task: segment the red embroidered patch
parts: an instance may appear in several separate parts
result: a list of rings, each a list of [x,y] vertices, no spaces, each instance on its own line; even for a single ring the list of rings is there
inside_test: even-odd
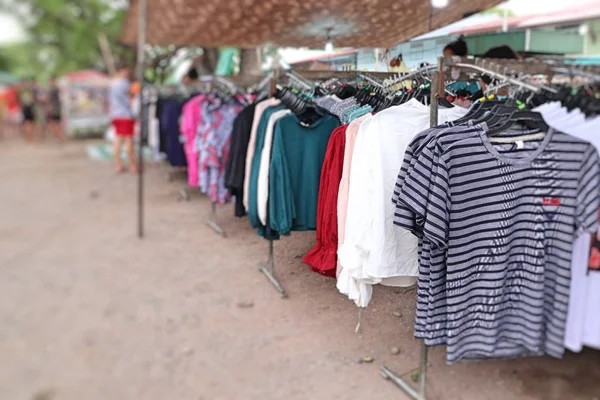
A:
[[[546,197],[544,197],[542,201],[542,204],[545,206],[559,206],[560,204],[560,198]]]

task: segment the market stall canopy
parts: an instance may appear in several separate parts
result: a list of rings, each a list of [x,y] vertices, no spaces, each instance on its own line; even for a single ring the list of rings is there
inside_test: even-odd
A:
[[[211,47],[232,46],[249,48],[265,44],[295,47],[323,47],[329,35],[336,47],[388,47],[429,31],[430,1],[426,0],[205,0],[201,2],[194,0],[147,0],[148,7],[147,20],[147,44],[188,46],[192,45]],[[434,10],[431,29],[436,29],[497,4],[502,0],[449,0],[448,7]],[[130,0],[128,15],[123,27],[121,38],[123,43],[133,45],[137,41],[139,0]]]

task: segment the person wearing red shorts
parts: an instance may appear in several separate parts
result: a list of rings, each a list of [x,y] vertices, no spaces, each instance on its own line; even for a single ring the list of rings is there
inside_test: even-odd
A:
[[[138,170],[135,158],[134,147],[135,117],[131,105],[131,97],[129,77],[129,68],[123,67],[118,69],[115,75],[109,91],[109,109],[112,126],[115,132],[114,151],[117,172],[120,173],[125,171],[120,155],[123,143],[126,146],[127,158],[129,168],[132,173],[137,173]]]

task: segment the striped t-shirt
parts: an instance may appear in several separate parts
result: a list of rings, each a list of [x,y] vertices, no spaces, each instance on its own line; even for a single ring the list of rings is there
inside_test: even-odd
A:
[[[438,293],[430,292],[431,269],[431,250],[429,238],[424,237],[415,213],[404,203],[398,200],[401,188],[409,171],[414,171],[414,167],[423,148],[427,146],[434,148],[438,140],[443,147],[455,141],[479,134],[486,128],[485,123],[474,127],[471,125],[453,127],[452,123],[423,131],[416,136],[406,150],[404,160],[397,179],[392,200],[395,204],[394,223],[413,232],[419,239],[419,268],[417,298],[414,333],[415,337],[425,340],[425,344],[429,346],[446,344],[445,315],[445,299],[443,295],[446,287],[434,281],[434,289],[438,289]],[[445,252],[437,255],[433,267],[434,273],[437,269],[437,280],[443,282],[445,275]],[[421,177],[420,181],[427,182],[429,175]]]
[[[592,232],[597,227],[599,198],[598,154],[591,144],[562,133],[549,131],[541,141],[522,142],[516,150],[514,143],[493,145],[485,134],[474,135],[444,147],[438,140],[433,147],[425,145],[404,181],[397,200],[411,209],[424,236],[430,243],[431,257],[445,256],[445,282],[441,285],[446,302],[446,328],[449,364],[461,360],[543,354],[561,357],[564,351],[563,342],[569,291],[570,264],[573,238],[576,229]],[[440,261],[431,259],[432,265]]]
[[[394,215],[394,224],[410,230],[419,237],[419,274],[417,296],[417,306],[415,318],[415,337],[424,339],[426,345],[430,346],[446,344],[446,300],[445,296],[446,256],[445,251],[439,251],[431,248],[431,244],[428,238],[424,236],[416,216],[413,211],[402,202],[398,202],[398,197],[405,178],[409,171],[414,172],[414,167],[423,148],[427,146],[430,152],[438,145],[443,149],[455,142],[472,136],[481,134],[488,126],[484,123],[474,126],[470,120],[466,126],[453,127],[451,123],[425,131],[416,136],[407,150],[402,167],[399,172],[392,201],[397,205]],[[509,130],[502,133],[503,137],[520,136],[534,132],[530,130]],[[421,175],[421,180],[427,182],[430,178]],[[437,162],[433,159],[430,163],[433,169]]]

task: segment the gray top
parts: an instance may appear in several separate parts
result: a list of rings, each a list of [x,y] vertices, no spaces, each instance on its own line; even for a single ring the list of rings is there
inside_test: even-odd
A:
[[[130,87],[130,82],[126,79],[115,79],[113,82],[109,90],[109,115],[111,119],[133,119],[134,115],[132,110],[129,91]]]

